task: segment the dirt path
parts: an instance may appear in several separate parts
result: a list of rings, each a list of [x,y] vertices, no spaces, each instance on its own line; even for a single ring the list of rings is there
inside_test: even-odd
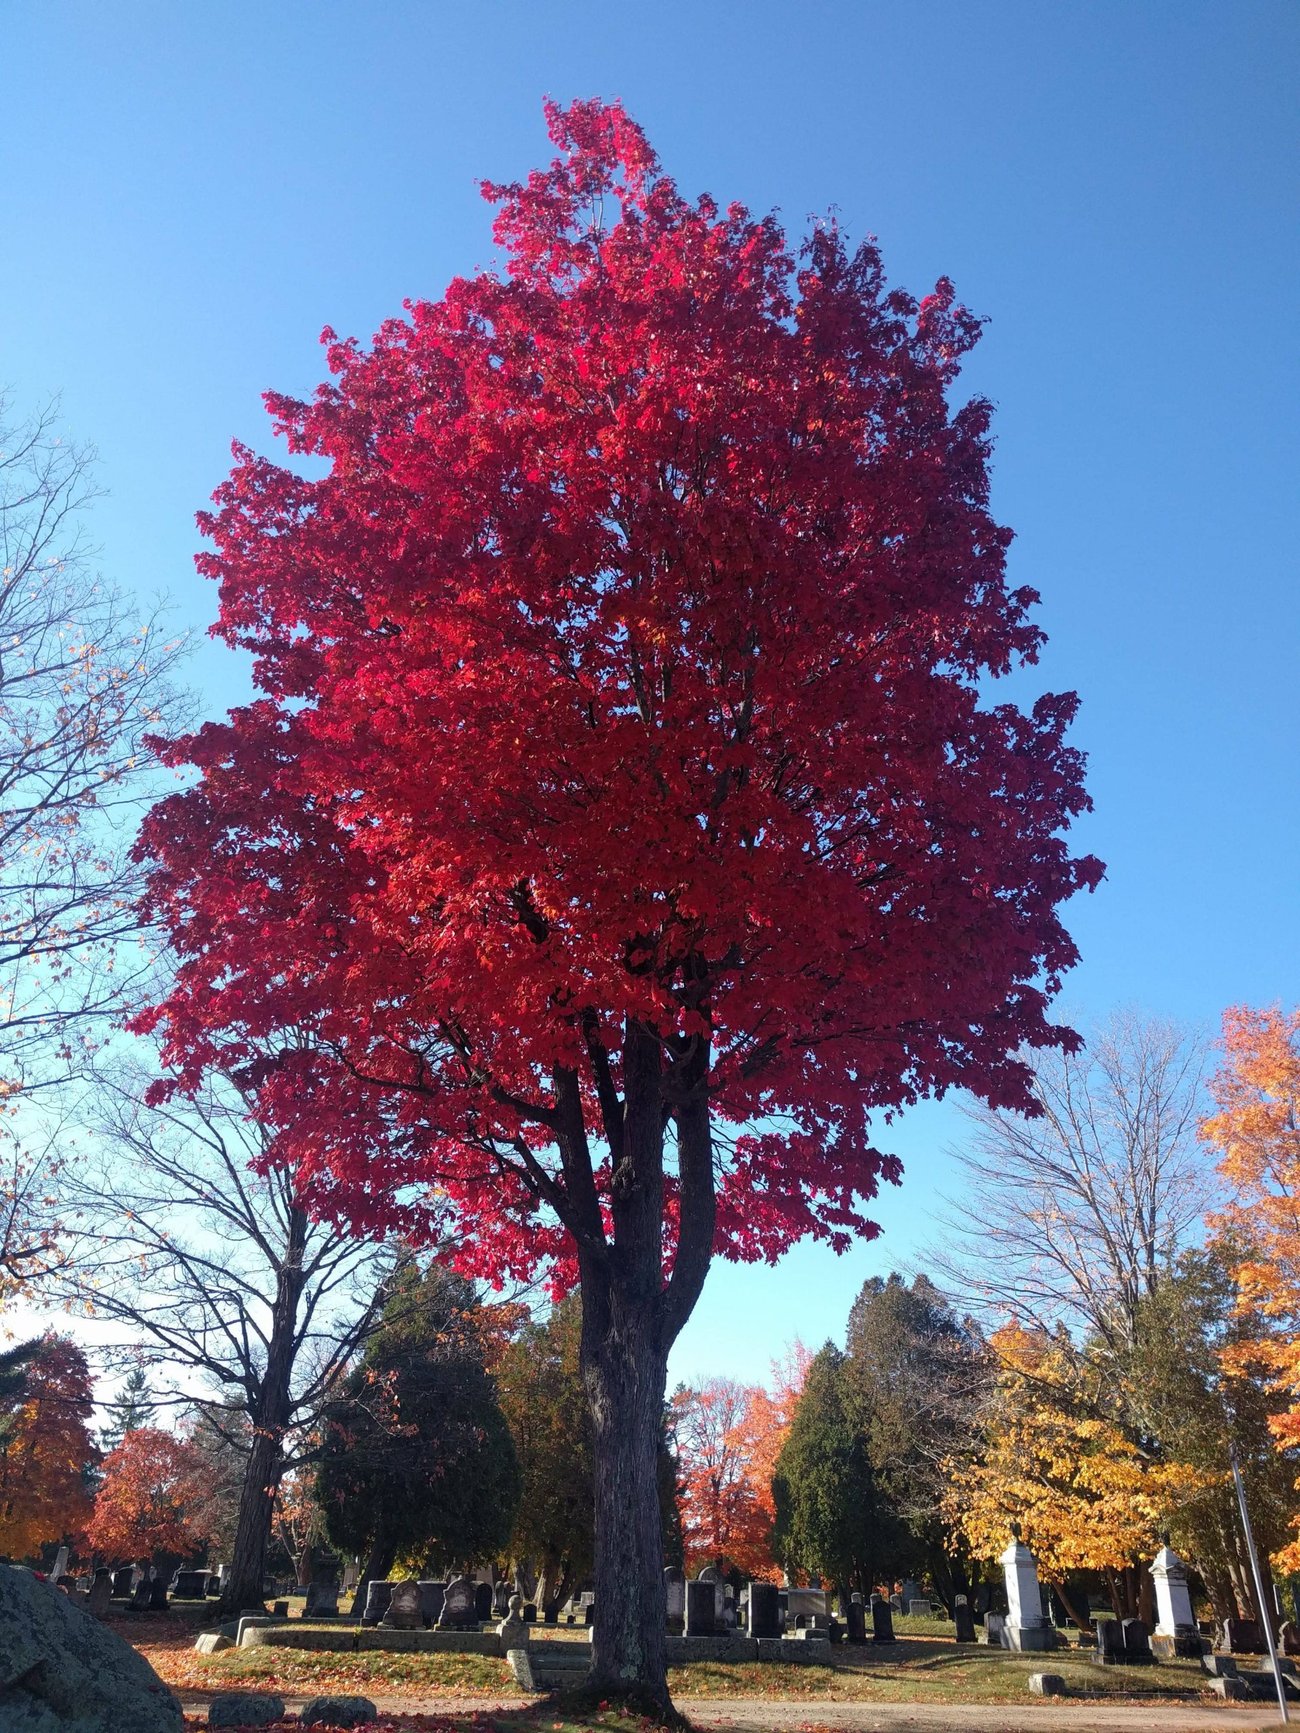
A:
[[[1277,1708],[1264,1705],[1152,1704],[1106,1704],[1099,1702],[1046,1702],[1022,1705],[933,1705],[862,1703],[809,1699],[677,1699],[677,1705],[699,1728],[730,1733],[928,1733],[1249,1733],[1278,1724]],[[515,1697],[508,1699],[392,1696],[368,1692],[380,1713],[460,1715],[518,1710],[525,1700]],[[184,1691],[176,1693],[189,1714],[204,1714],[213,1692]],[[287,1712],[298,1713],[307,1697],[298,1695],[285,1697]]]

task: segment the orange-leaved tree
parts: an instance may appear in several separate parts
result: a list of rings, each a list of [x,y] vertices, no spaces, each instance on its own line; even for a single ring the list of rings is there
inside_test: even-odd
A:
[[[1104,1374],[1062,1334],[1028,1329],[1013,1321],[992,1335],[989,1344],[1000,1366],[984,1417],[982,1449],[975,1463],[952,1465],[944,1514],[976,1558],[992,1561],[1008,1546],[1014,1522],[1037,1560],[1041,1578],[1055,1586],[1075,1623],[1087,1624],[1087,1607],[1071,1605],[1064,1580],[1073,1571],[1092,1570],[1103,1573],[1117,1611],[1134,1611],[1132,1567],[1154,1550],[1165,1514],[1196,1477],[1186,1465],[1155,1463],[1126,1435],[1108,1409]]]
[[[1218,1111],[1203,1123],[1202,1134],[1220,1153],[1219,1170],[1231,1188],[1231,1198],[1215,1218],[1216,1238],[1233,1270],[1242,1314],[1265,1319],[1273,1327],[1223,1351],[1229,1372],[1262,1374],[1269,1387],[1286,1399],[1286,1406],[1269,1420],[1275,1439],[1284,1451],[1300,1450],[1300,1009],[1237,1007],[1224,1012],[1222,1044],[1225,1062],[1210,1083]],[[1300,1534],[1274,1557],[1281,1571],[1300,1572]]]
[[[36,1345],[26,1365],[15,1412],[0,1429],[0,1554],[17,1559],[33,1557],[44,1543],[78,1536],[91,1512],[86,1476],[97,1455],[88,1425],[93,1409],[91,1382],[85,1354],[69,1339],[49,1333]]]
[[[781,1360],[772,1362],[772,1387],[744,1386],[726,1379],[711,1379],[694,1389],[679,1390],[674,1398],[677,1439],[681,1464],[681,1505],[686,1562],[692,1569],[724,1559],[753,1577],[779,1575],[771,1549],[771,1527],[775,1515],[771,1482],[811,1357],[803,1344],[796,1341]]]
[[[209,1539],[197,1517],[202,1495],[203,1456],[190,1441],[158,1428],[141,1428],[127,1435],[104,1461],[102,1481],[86,1537],[94,1551],[115,1562],[151,1558],[157,1554],[191,1555]]]

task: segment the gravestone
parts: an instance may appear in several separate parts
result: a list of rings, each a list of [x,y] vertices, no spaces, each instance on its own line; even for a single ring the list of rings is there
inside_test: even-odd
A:
[[[166,1611],[168,1606],[168,1595],[167,1584],[164,1577],[160,1574],[153,1577],[149,1585],[149,1593],[148,1608],[152,1611]]]
[[[149,1609],[152,1589],[150,1577],[146,1572],[136,1584],[132,1592],[130,1607],[131,1611],[144,1611]]]
[[[777,1586],[769,1582],[756,1580],[750,1584],[749,1605],[749,1635],[755,1638],[770,1639],[779,1637],[781,1632],[779,1594]]]
[[[194,1569],[181,1569],[176,1572],[173,1579],[171,1592],[175,1599],[201,1599],[206,1597],[207,1589],[207,1572]]]
[[[675,1566],[667,1566],[663,1572],[667,1629],[671,1634],[681,1634],[685,1612],[685,1581],[684,1574],[680,1568]]]
[[[441,1614],[445,1597],[445,1583],[440,1580],[424,1580],[419,1583],[420,1593],[420,1603],[423,1622],[426,1628],[430,1628],[436,1624]]]
[[[476,1585],[474,1593],[475,1603],[475,1616],[479,1622],[486,1622],[491,1619],[493,1607],[493,1594],[492,1585],[488,1583],[481,1583]]]
[[[115,1571],[112,1579],[114,1598],[129,1598],[134,1589],[134,1566],[125,1566]]]
[[[438,1629],[463,1629],[476,1626],[474,1586],[465,1576],[454,1576],[446,1586],[443,1605],[437,1623]]]
[[[535,1603],[529,1602],[524,1605],[523,1612],[523,1618],[525,1623],[531,1623],[536,1621],[537,1609]]]
[[[493,1614],[499,1618],[506,1618],[509,1613],[509,1604],[514,1592],[505,1578],[497,1580],[493,1593]]]
[[[1230,1653],[1260,1655],[1267,1652],[1258,1620],[1231,1617],[1224,1621],[1221,1646]]]
[[[982,1641],[985,1646],[998,1647],[1008,1646],[1005,1640],[1005,1616],[991,1611],[986,1613],[982,1636]]]
[[[1126,1658],[1123,1622],[1118,1619],[1098,1619],[1096,1626],[1096,1648],[1092,1658],[1098,1663],[1104,1665],[1123,1664]]]
[[[303,1617],[310,1619],[332,1619],[338,1616],[339,1583],[332,1574],[326,1573],[313,1577],[307,1589]]]
[[[714,1592],[714,1617],[716,1626],[721,1626],[725,1591],[725,1579],[719,1565],[708,1565],[700,1571],[697,1578],[698,1582],[711,1584]]]
[[[388,1605],[380,1622],[381,1629],[414,1630],[424,1627],[419,1582],[412,1578],[400,1581],[393,1585]]]
[[[908,1615],[912,1617],[930,1618],[934,1612],[929,1599],[913,1598],[907,1602]]]
[[[506,1613],[497,1628],[501,1643],[502,1653],[508,1653],[511,1648],[521,1648],[527,1645],[529,1632],[524,1618],[522,1597],[515,1592],[509,1596]]]
[[[52,1580],[57,1584],[62,1577],[67,1574],[70,1556],[70,1548],[65,1543],[58,1548],[53,1566],[49,1574]]]
[[[826,1595],[823,1590],[790,1588],[787,1592],[786,1629],[805,1628],[811,1626],[825,1626],[827,1615]]]
[[[365,1603],[361,1623],[377,1627],[387,1610],[395,1585],[391,1580],[372,1579],[367,1583]]]
[[[112,1573],[106,1568],[99,1568],[95,1573],[86,1602],[86,1610],[98,1619],[103,1619],[109,1611],[112,1592]]]
[[[1043,1615],[1036,1565],[1032,1552],[1021,1541],[1018,1528],[1013,1524],[1011,1541],[1001,1557],[1009,1609],[1005,1630],[1008,1648],[1017,1651],[1042,1651],[1056,1647],[1055,1631]]]
[[[895,1640],[893,1625],[892,1609],[889,1603],[881,1599],[873,1602],[872,1608],[873,1644],[892,1644]]]
[[[686,1583],[685,1635],[690,1636],[710,1636],[716,1634],[717,1624],[715,1582],[698,1580]]]
[[[1277,1635],[1278,1646],[1283,1654],[1293,1657],[1300,1655],[1300,1632],[1293,1621],[1285,1621],[1280,1625]]]
[[[1152,1640],[1153,1650],[1164,1660],[1176,1656],[1197,1657],[1202,1653],[1204,1645],[1198,1630],[1191,1601],[1185,1563],[1166,1541],[1156,1555],[1151,1567],[1157,1610],[1157,1621]]]
[[[959,1644],[970,1644],[976,1642],[976,1631],[973,1612],[965,1595],[956,1595],[954,1605],[955,1641]]]
[[[852,1644],[862,1644],[866,1638],[866,1611],[860,1593],[854,1593],[851,1597],[846,1611],[847,1641]]]
[[[1122,1620],[1125,1662],[1130,1665],[1151,1664],[1153,1657],[1150,1644],[1148,1626],[1139,1618],[1130,1618]]]

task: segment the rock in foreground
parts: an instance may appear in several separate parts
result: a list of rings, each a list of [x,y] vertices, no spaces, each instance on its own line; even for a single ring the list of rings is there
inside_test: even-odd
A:
[[[50,1585],[26,1571],[0,1563],[0,1728],[15,1733],[181,1733],[183,1723],[180,1705],[146,1662],[129,1644]]]

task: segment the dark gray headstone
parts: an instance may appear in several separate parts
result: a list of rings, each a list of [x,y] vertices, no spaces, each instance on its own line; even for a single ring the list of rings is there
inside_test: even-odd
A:
[[[973,1613],[966,1597],[959,1594],[955,1599],[954,1608],[955,1642],[960,1643],[975,1643],[977,1639]]]
[[[474,1586],[465,1576],[455,1576],[446,1585],[443,1606],[437,1622],[440,1629],[462,1629],[477,1625]]]
[[[1098,1620],[1096,1627],[1096,1642],[1095,1659],[1102,1664],[1121,1664],[1125,1659],[1125,1648],[1123,1622],[1116,1618]]]
[[[755,1580],[750,1585],[749,1608],[749,1635],[755,1638],[772,1639],[780,1636],[780,1619],[779,1592],[776,1585],[766,1581]]]
[[[879,1599],[872,1605],[872,1622],[873,1628],[872,1641],[877,1644],[889,1644],[895,1641],[893,1626],[892,1609],[889,1603]]]
[[[522,1618],[524,1623],[532,1623],[536,1621],[537,1615],[537,1608],[535,1603],[526,1603],[522,1610]]]
[[[441,1614],[445,1596],[445,1583],[441,1581],[424,1580],[419,1583],[420,1595],[420,1606],[424,1624],[427,1628],[435,1625]]]
[[[1128,1664],[1148,1664],[1153,1660],[1150,1642],[1150,1634],[1148,1628],[1139,1617],[1122,1620],[1124,1649],[1124,1658]]]
[[[1233,1617],[1225,1620],[1222,1646],[1231,1653],[1259,1655],[1267,1652],[1258,1620],[1242,1619]]]
[[[181,1599],[206,1599],[208,1575],[206,1570],[183,1569],[176,1572],[171,1591],[174,1598]]]
[[[127,1598],[133,1593],[134,1567],[126,1566],[115,1571],[112,1578],[113,1594],[115,1598]]]
[[[717,1626],[715,1583],[710,1580],[697,1580],[686,1583],[685,1635],[690,1636],[715,1635]]]
[[[362,1623],[368,1625],[378,1625],[385,1614],[391,1601],[395,1583],[388,1580],[373,1579],[368,1582],[365,1605],[362,1617]]]
[[[152,1611],[166,1611],[168,1604],[168,1595],[167,1584],[164,1578],[160,1575],[153,1578],[149,1585],[148,1609]]]
[[[850,1600],[846,1610],[847,1641],[852,1644],[860,1644],[866,1641],[866,1611],[860,1595],[854,1594]]]
[[[491,1619],[493,1607],[493,1592],[492,1585],[487,1583],[480,1583],[475,1588],[474,1594],[475,1600],[475,1615],[479,1622],[486,1622]]]

